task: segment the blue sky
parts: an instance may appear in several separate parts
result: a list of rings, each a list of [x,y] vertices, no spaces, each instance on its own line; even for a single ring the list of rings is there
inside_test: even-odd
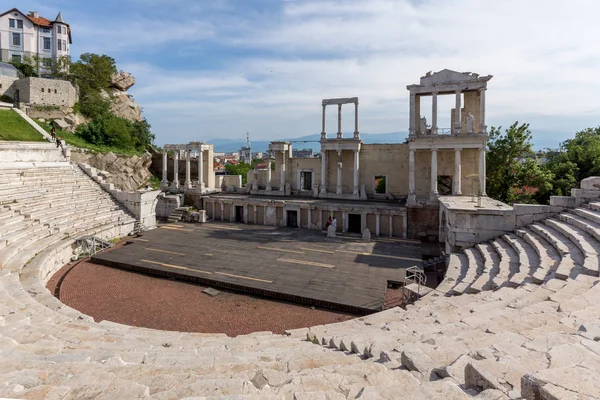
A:
[[[49,2],[0,0],[0,9],[37,10],[43,17],[54,18],[60,9],[72,29],[74,59],[84,51],[114,56],[119,69],[133,73],[138,81],[131,91],[153,128],[159,144],[221,138],[244,138],[247,130],[254,139],[273,140],[320,132],[320,102],[322,98],[359,96],[360,131],[370,133],[405,132],[408,128],[408,84],[417,83],[424,73],[446,68],[494,75],[487,88],[487,124],[507,126],[516,120],[531,123],[536,147],[554,147],[580,129],[600,125],[600,91],[599,2],[595,0],[325,0],[206,0],[202,1],[132,0],[56,0]],[[439,99],[439,126],[448,125],[453,99]],[[352,109],[344,110],[344,131],[353,131]],[[335,114],[328,113],[329,132],[335,131]]]

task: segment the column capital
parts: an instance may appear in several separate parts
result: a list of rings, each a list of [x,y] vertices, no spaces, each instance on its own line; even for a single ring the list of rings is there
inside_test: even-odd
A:
[[[436,146],[432,146],[431,149],[432,152],[437,152],[437,150],[438,150]]]
[[[455,152],[462,152],[463,149],[461,148],[455,148]]]

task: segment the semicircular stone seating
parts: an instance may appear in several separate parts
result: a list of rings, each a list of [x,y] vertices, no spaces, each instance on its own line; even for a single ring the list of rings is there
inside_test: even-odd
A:
[[[175,398],[280,399],[486,399],[523,398],[529,399],[594,398],[600,391],[596,376],[600,368],[600,286],[598,282],[598,258],[600,226],[600,203],[593,202],[568,212],[450,256],[446,277],[437,289],[405,309],[396,308],[345,322],[290,331],[285,336],[262,332],[231,338],[224,335],[157,331],[93,319],[61,303],[44,288],[49,277],[70,259],[75,238],[91,234],[109,239],[126,235],[133,228],[134,218],[77,168],[66,163],[27,169],[1,170],[0,178],[0,397],[33,399],[120,398],[169,399]]]

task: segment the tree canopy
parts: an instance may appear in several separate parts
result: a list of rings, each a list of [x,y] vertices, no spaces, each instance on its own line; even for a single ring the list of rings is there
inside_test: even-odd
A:
[[[551,172],[539,164],[533,151],[531,141],[532,135],[528,125],[516,122],[503,132],[501,127],[492,127],[489,135],[488,150],[486,157],[487,179],[487,193],[491,197],[510,204],[517,202],[522,203],[535,202],[534,194],[538,191],[547,192],[551,190],[553,176]]]

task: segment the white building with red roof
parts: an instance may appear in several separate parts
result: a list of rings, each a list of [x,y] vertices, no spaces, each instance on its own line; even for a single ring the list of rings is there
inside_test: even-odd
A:
[[[27,57],[39,56],[42,61],[40,74],[49,73],[49,67],[58,57],[70,55],[70,47],[72,43],[72,39],[70,26],[64,20],[61,12],[52,20],[42,17],[35,11],[24,14],[17,7],[0,14],[0,61],[9,62],[22,62]]]

